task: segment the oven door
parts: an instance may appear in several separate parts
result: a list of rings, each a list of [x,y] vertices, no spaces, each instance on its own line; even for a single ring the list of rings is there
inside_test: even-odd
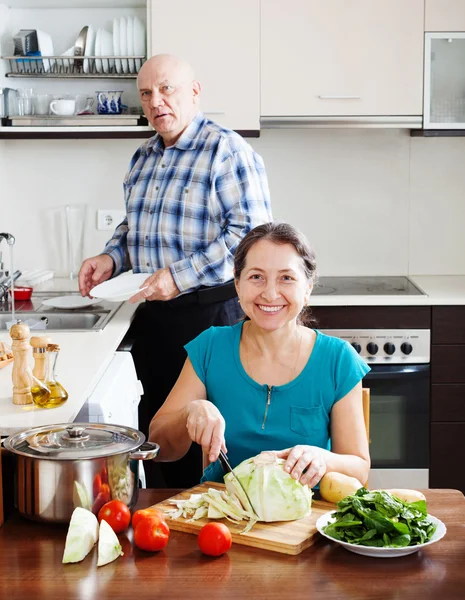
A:
[[[364,379],[363,386],[370,388],[370,445],[371,467],[369,482],[371,488],[384,487],[407,488],[428,487],[429,447],[430,366],[428,365],[374,365],[371,371]]]

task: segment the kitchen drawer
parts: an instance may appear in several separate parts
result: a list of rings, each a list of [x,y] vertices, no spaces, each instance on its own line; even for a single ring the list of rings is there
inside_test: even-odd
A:
[[[465,345],[433,345],[431,349],[431,380],[433,384],[440,383],[465,383]]]
[[[317,318],[317,329],[429,329],[431,325],[431,308],[427,306],[397,306],[393,307],[379,306],[370,307],[362,306],[346,306],[328,307],[318,306],[312,308],[312,314]]]
[[[429,487],[434,488],[442,488],[457,489],[465,493],[465,469],[462,467],[465,462],[465,422],[460,423],[432,423],[431,429],[430,464]]]
[[[465,422],[465,384],[432,384],[431,407],[431,422]]]
[[[432,308],[432,344],[465,344],[465,306],[438,306]]]

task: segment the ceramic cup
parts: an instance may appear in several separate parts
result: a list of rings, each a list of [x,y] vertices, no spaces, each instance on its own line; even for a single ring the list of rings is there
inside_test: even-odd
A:
[[[97,110],[99,114],[121,114],[122,110],[122,101],[121,97],[123,92],[121,91],[97,91]]]
[[[74,115],[76,106],[76,102],[75,99],[60,99],[50,102],[50,110],[55,114],[61,116],[65,116]]]

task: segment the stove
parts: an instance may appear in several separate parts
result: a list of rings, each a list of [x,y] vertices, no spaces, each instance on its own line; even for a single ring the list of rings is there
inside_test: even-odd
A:
[[[407,276],[352,276],[344,277],[321,277],[315,286],[312,293],[314,295],[358,295],[381,296],[425,296],[426,294],[409,280]]]

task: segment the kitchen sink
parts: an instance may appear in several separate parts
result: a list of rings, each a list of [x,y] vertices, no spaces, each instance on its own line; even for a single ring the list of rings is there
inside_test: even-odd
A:
[[[15,301],[15,319],[25,321],[31,319],[35,321],[42,320],[46,323],[44,328],[31,328],[32,335],[39,335],[45,331],[75,332],[80,331],[102,331],[123,303],[114,303],[104,302],[84,308],[63,310],[48,307],[42,304],[43,300],[54,297],[66,295],[75,295],[77,294],[53,293],[40,293],[33,293],[31,301]],[[6,323],[12,320],[11,304],[3,307],[0,303],[0,331],[6,329]]]

